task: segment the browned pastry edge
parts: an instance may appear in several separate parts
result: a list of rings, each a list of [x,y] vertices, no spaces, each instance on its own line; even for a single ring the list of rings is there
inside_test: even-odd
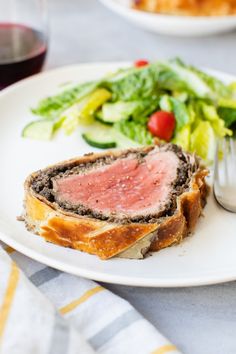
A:
[[[28,230],[45,238],[45,240],[62,246],[69,247],[92,254],[96,254],[102,259],[108,259],[115,256],[128,249],[146,236],[153,234],[150,251],[158,251],[164,248],[180,242],[185,237],[194,230],[195,226],[205,204],[208,190],[205,180],[208,171],[200,167],[190,180],[190,185],[189,190],[185,192],[177,198],[177,207],[174,215],[161,218],[157,223],[131,223],[123,225],[100,220],[93,218],[77,215],[63,210],[43,197],[34,192],[31,187],[31,183],[37,172],[29,176],[25,183],[25,199],[24,203],[25,211],[24,219]],[[106,153],[100,153],[84,156],[80,158],[66,161],[63,165],[70,165],[77,161],[83,162],[94,161],[99,156],[106,155]],[[119,152],[113,152],[111,153],[119,156]]]
[[[175,214],[172,216],[165,218],[158,228],[157,237],[152,243],[150,250],[153,251],[158,251],[162,249],[172,245],[176,243],[180,243],[185,237],[194,231],[195,227],[204,207],[206,203],[206,199],[209,192],[209,188],[205,181],[208,171],[204,169],[199,169],[193,177],[191,183],[190,190],[184,193],[177,198],[177,208]]]

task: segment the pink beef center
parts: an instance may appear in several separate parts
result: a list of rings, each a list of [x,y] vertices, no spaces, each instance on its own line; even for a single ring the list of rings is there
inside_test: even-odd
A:
[[[155,212],[167,202],[172,182],[176,179],[179,160],[173,152],[169,151],[155,153],[155,150],[146,156],[144,162],[140,163],[134,158],[119,159],[110,165],[100,167],[85,174],[68,176],[54,181],[54,188],[60,201],[68,202],[73,205],[83,204],[84,206],[97,211],[104,212],[115,212],[130,214],[140,212],[144,214]]]

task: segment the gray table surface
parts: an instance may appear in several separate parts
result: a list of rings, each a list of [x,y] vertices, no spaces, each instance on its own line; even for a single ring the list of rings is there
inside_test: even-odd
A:
[[[145,58],[154,59],[178,56],[191,63],[225,71],[236,74],[236,32],[203,38],[184,38],[161,36],[143,31],[108,10],[95,0],[49,0],[51,29],[50,49],[46,69],[58,66],[84,62],[131,60],[138,58]],[[236,282],[219,285],[194,288],[157,289],[145,288],[134,288],[117,285],[104,285],[109,289],[126,299],[155,326],[186,354],[236,354]]]

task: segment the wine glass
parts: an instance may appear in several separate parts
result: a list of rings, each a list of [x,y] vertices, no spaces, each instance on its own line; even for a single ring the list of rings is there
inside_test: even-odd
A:
[[[47,15],[46,0],[0,0],[0,90],[15,82],[39,72],[42,68],[46,57],[48,40]]]

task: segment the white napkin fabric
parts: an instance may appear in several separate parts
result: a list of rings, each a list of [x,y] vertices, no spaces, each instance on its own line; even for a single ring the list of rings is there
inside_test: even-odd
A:
[[[65,273],[46,266],[27,257],[2,244],[0,248],[0,354],[92,354],[96,353],[107,354],[182,354],[165,338],[126,301],[115,295],[103,287],[92,281]]]

